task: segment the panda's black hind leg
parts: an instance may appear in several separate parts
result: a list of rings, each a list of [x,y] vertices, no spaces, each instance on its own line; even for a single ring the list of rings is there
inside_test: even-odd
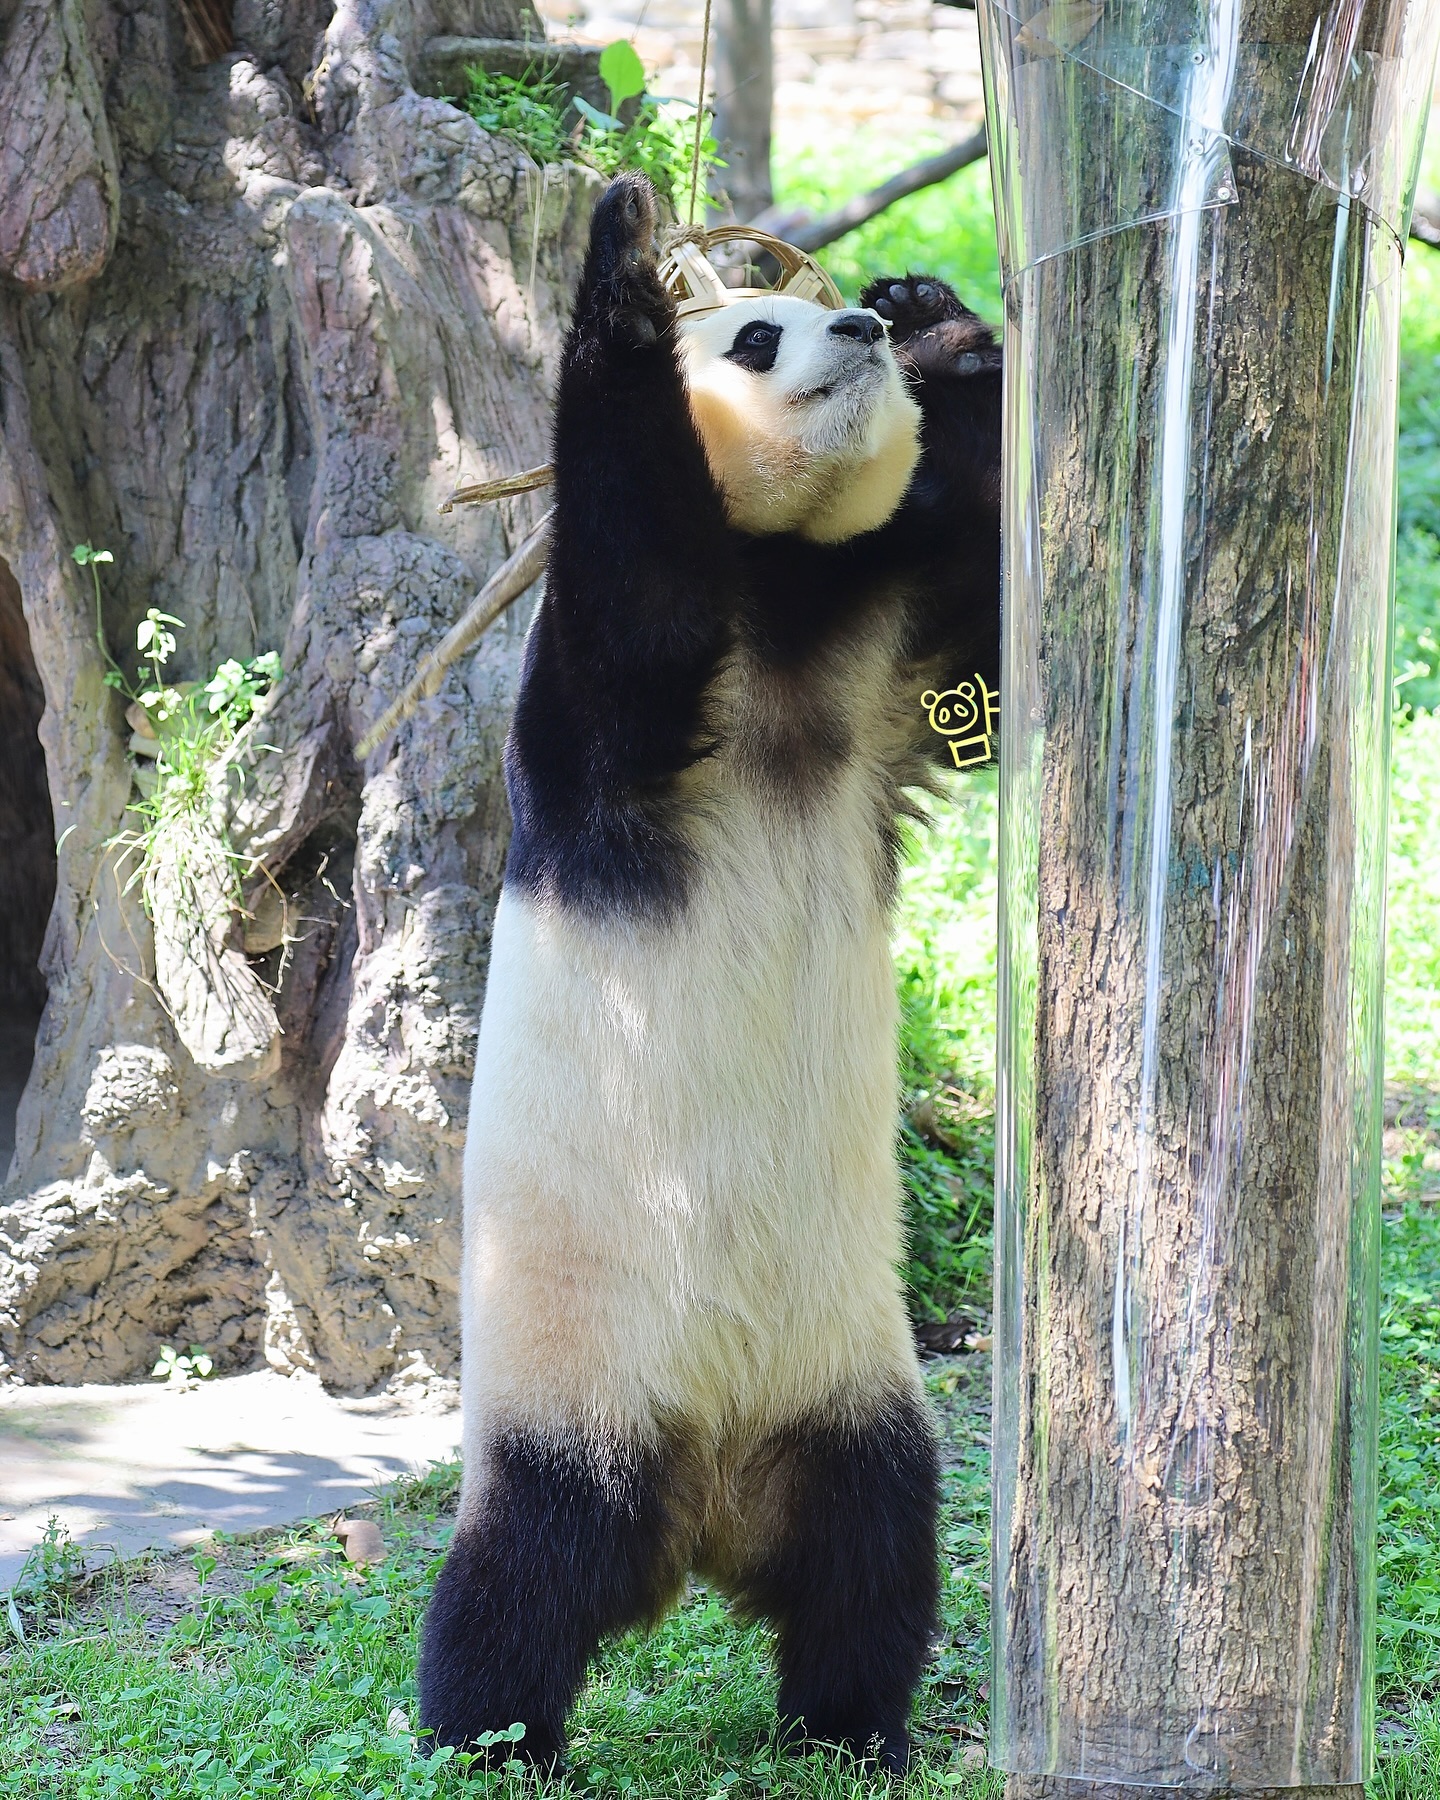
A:
[[[502,1434],[490,1447],[484,1493],[476,1509],[458,1525],[426,1617],[419,1672],[420,1718],[432,1744],[485,1752],[484,1736],[523,1721],[524,1739],[495,1746],[493,1756],[549,1765],[564,1752],[566,1717],[602,1639],[658,1614],[674,1593],[677,1577],[662,1460],[657,1454],[616,1452],[600,1459],[527,1433]]]
[[[838,1744],[893,1771],[903,1770],[909,1758],[908,1713],[930,1651],[938,1616],[937,1524],[939,1477],[933,1429],[921,1402],[909,1392],[893,1396],[866,1423],[814,1421],[793,1431],[771,1450],[770,1492],[784,1492],[778,1533],[758,1561],[733,1586],[743,1610],[770,1620],[776,1632],[781,1731],[804,1740]]]

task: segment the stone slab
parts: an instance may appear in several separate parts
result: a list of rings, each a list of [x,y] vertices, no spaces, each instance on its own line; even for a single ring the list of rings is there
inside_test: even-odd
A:
[[[371,1490],[455,1453],[460,1441],[460,1411],[387,1397],[348,1399],[328,1395],[314,1379],[262,1371],[174,1391],[165,1384],[18,1388],[0,1392],[0,1591],[13,1585],[52,1513],[87,1548],[131,1555],[148,1548],[171,1549],[195,1543],[216,1529],[239,1533],[333,1512],[366,1497]]]

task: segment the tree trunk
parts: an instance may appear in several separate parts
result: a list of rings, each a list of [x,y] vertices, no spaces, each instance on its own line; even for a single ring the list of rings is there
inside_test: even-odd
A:
[[[716,186],[725,194],[732,215],[741,222],[751,221],[773,203],[771,160],[773,88],[772,0],[716,0],[714,11],[714,132],[727,167],[717,173]]]
[[[1189,18],[1149,17],[1077,49],[985,15],[1008,263],[1007,689],[1005,698],[1000,1205],[997,1224],[996,1665],[993,1750],[1013,1800],[1097,1800],[1108,1784],[1254,1793],[1291,1784],[1337,1794],[1368,1774],[1373,1616],[1375,1368],[1383,884],[1399,240],[1384,196],[1368,208],[1295,168],[1303,140],[1253,154],[1211,131],[1202,82],[1240,45],[1224,119],[1274,117],[1243,86],[1291,81],[1317,22],[1314,9],[1243,9],[1236,41],[1186,43]],[[1101,72],[1135,74],[1138,43],[1186,98],[1166,111]],[[1309,124],[1304,96],[1283,88],[1279,116]],[[1363,142],[1368,122],[1354,94],[1343,97]]]
[[[0,1367],[26,1380],[122,1379],[146,1372],[161,1342],[204,1344],[223,1368],[305,1364],[342,1389],[454,1372],[458,1360],[459,1166],[488,935],[509,827],[499,759],[526,618],[523,604],[363,768],[352,747],[537,516],[536,497],[438,516],[451,486],[545,459],[549,383],[595,183],[585,170],[539,172],[518,149],[411,85],[428,40],[443,34],[520,38],[536,29],[516,0],[243,0],[194,12],[168,0],[0,1],[0,688],[37,704],[5,707],[0,842],[7,943],[25,968],[0,990],[0,1093],[34,1052],[0,1216]],[[180,676],[203,679],[223,660],[278,649],[286,675],[217,779],[215,805],[249,870],[248,920],[227,910],[202,860],[177,861],[200,886],[201,935],[185,941],[173,886],[153,890],[154,930],[114,845],[134,790],[119,697],[104,686],[89,577],[69,556],[81,540],[111,549],[102,620],[112,654],[132,664],[136,623],[153,604],[182,618]],[[228,21],[235,48],[201,61]]]

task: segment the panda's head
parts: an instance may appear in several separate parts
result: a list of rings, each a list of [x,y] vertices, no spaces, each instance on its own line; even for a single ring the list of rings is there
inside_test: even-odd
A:
[[[897,509],[919,456],[920,414],[887,342],[885,324],[873,310],[830,310],[811,301],[776,295],[734,302],[708,314],[681,320],[680,334],[692,411],[732,526],[755,535],[793,532],[817,542],[837,543],[883,524]]]

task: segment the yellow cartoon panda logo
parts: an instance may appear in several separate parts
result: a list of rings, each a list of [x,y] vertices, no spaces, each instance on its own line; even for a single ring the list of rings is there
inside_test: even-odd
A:
[[[927,690],[921,698],[931,729],[947,739],[955,768],[964,768],[988,762],[994,758],[994,739],[998,729],[1000,695],[978,674],[945,691]]]

